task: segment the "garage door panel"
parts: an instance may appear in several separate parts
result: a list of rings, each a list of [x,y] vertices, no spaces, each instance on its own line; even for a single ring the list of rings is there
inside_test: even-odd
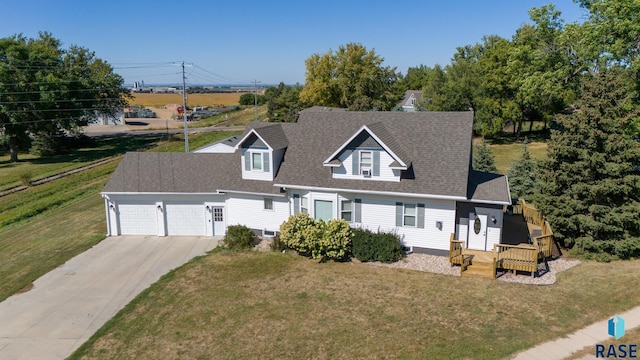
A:
[[[206,236],[206,223],[205,208],[203,203],[166,203],[165,206],[166,212],[167,234],[170,235],[179,235],[202,236]]]
[[[120,225],[120,233],[126,235],[158,235],[158,220],[156,207],[154,203],[146,204],[139,204],[119,204],[118,206]]]

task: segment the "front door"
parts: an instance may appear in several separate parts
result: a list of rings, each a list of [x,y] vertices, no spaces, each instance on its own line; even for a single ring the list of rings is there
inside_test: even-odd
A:
[[[467,249],[481,250],[486,251],[487,219],[487,215],[485,215],[470,213],[469,216],[468,239]]]
[[[212,213],[213,219],[213,235],[218,236],[224,235],[226,227],[224,216],[224,207],[214,206],[212,209],[213,215]]]

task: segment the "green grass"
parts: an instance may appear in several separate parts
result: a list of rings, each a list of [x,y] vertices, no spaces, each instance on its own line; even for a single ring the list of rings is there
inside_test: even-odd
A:
[[[226,120],[226,116],[228,116],[230,126],[244,126],[250,122],[255,121],[255,108],[251,106],[243,106],[236,110],[222,113],[217,115],[201,119],[195,122],[189,123],[188,127],[193,128],[206,127],[217,124],[224,124]],[[264,120],[267,116],[267,105],[258,106],[258,117],[259,121]]]
[[[15,193],[0,198],[0,288],[0,301],[23,289],[27,289],[34,280],[94,245],[105,237],[106,231],[104,203],[99,193],[119,162],[115,161],[97,167]],[[190,136],[191,143],[196,147],[236,134],[231,132],[209,132]],[[172,140],[163,142],[153,151],[183,151],[183,142],[179,136]],[[138,147],[149,144],[148,140],[132,137],[128,140],[134,143],[131,147]],[[114,139],[112,144],[120,144],[126,147],[122,138]],[[87,158],[94,158],[101,155],[87,155]],[[103,143],[112,143],[107,139],[102,139]]]
[[[70,153],[66,154],[47,157],[40,157],[27,153],[19,153],[19,161],[15,163],[9,161],[10,155],[0,152],[0,190],[23,184],[20,178],[24,173],[30,173],[33,180],[56,174],[65,171],[75,169],[95,161],[114,156],[129,151],[134,151],[152,146],[163,137],[159,136],[128,136],[92,138],[92,145],[78,149],[71,149]]]
[[[322,358],[491,359],[502,358],[545,341],[551,340],[640,304],[640,292],[637,275],[640,270],[640,260],[608,263],[586,262],[560,274],[556,286],[535,286],[472,278],[464,278],[351,263],[320,263],[287,254],[247,252],[243,253],[214,252],[170,273],[140,295],[93,336],[71,358],[263,358]]]
[[[103,199],[98,194],[116,165],[114,162],[40,186],[0,198],[0,212],[3,225],[0,228],[0,285],[0,301],[20,290],[29,286],[34,280],[92,246],[104,238],[106,231]],[[16,205],[24,199],[23,206]]]
[[[507,171],[512,162],[520,157],[522,152],[522,142],[506,142],[502,141],[494,142],[490,140],[486,140],[495,158],[495,163],[499,173],[506,174]],[[527,146],[532,158],[538,160],[546,158],[547,142],[537,141],[535,142],[530,142]],[[472,143],[477,144],[481,139],[477,138]]]

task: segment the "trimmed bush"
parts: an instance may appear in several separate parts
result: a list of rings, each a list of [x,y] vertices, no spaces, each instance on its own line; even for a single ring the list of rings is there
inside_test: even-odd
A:
[[[317,223],[320,234],[319,241],[313,244],[312,255],[313,259],[322,259],[345,260],[349,255],[350,244],[353,234],[349,225],[344,219],[332,219],[331,221],[325,222],[321,220]]]
[[[375,233],[367,229],[353,229],[352,251],[354,257],[363,262],[378,261],[388,263],[394,262],[402,259],[403,255],[402,245],[398,234],[381,232]]]
[[[299,213],[289,217],[287,221],[283,222],[280,227],[280,238],[285,247],[294,250],[303,255],[307,256],[311,256],[312,243],[317,242],[317,228],[315,220],[311,218],[308,214],[303,213]]]
[[[228,227],[223,243],[224,247],[231,249],[244,249],[249,248],[253,246],[256,238],[253,232],[247,227],[243,225],[234,225]]]
[[[299,213],[292,216],[280,226],[280,240],[285,247],[296,251],[300,254],[314,259],[325,260],[329,259],[342,260],[349,256],[349,247],[353,235],[347,221],[334,219],[327,222],[321,221],[316,221],[307,214],[303,213]]]

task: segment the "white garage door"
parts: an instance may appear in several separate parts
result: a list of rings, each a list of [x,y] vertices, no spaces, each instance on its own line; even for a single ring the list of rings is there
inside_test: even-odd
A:
[[[203,203],[166,203],[165,206],[166,211],[167,231],[167,235],[187,235],[206,236],[206,228],[205,207]]]
[[[120,225],[120,233],[124,235],[158,235],[158,218],[156,204],[154,203],[147,203],[125,204],[120,203],[118,205]]]

